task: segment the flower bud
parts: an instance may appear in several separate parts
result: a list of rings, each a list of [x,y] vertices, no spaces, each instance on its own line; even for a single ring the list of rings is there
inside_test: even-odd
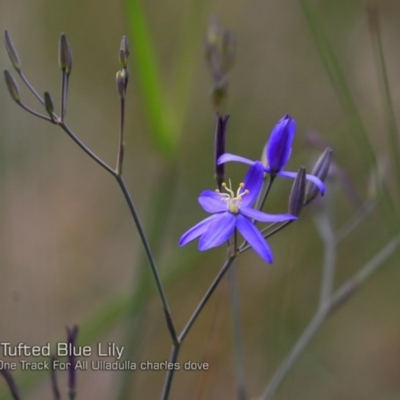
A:
[[[119,52],[119,60],[122,67],[126,67],[130,52],[129,44],[128,40],[126,36],[123,36],[121,42]]]
[[[4,70],[4,76],[7,87],[12,99],[18,103],[20,102],[20,98],[18,85],[14,78],[8,70]]]
[[[44,102],[45,108],[50,117],[53,119],[54,106],[53,101],[49,92],[44,92]]]
[[[72,71],[73,61],[73,54],[72,49],[69,45],[68,48],[68,55],[67,64],[66,73],[68,77],[70,75]]]
[[[215,156],[214,163],[215,169],[215,179],[217,183],[219,189],[224,181],[224,176],[225,168],[224,164],[218,164],[218,160],[221,155],[225,153],[226,136],[228,120],[229,120],[229,115],[220,115],[218,112],[217,115],[215,133]]]
[[[305,194],[306,180],[306,171],[304,167],[300,167],[300,168],[294,181],[292,187],[289,199],[289,213],[298,217],[304,205]]]
[[[19,71],[20,69],[20,62],[18,54],[12,42],[11,38],[7,29],[5,29],[4,33],[4,37],[5,45],[8,55],[13,66],[15,70]]]
[[[267,144],[266,155],[269,169],[271,174],[276,174],[281,171],[286,164],[290,156],[293,141],[295,133],[296,125],[295,120],[287,114],[282,118],[278,122],[273,129]]]
[[[324,151],[315,164],[311,173],[313,175],[319,178],[323,183],[327,176],[329,169],[332,157],[332,149],[329,147],[324,150]],[[309,181],[307,181],[306,188],[306,192],[305,199],[308,204],[311,201],[319,194],[319,190],[316,185]]]
[[[127,78],[126,71],[127,70],[123,69],[119,71],[118,71],[116,75],[116,81],[118,92],[120,96],[121,100],[125,98],[126,90]]]
[[[61,68],[62,71],[68,73],[66,74],[70,74],[72,67],[72,50],[71,50],[67,40],[66,36],[63,32],[60,36],[59,45],[59,64]]]
[[[222,44],[222,64],[221,68],[225,74],[230,68],[231,68],[234,62],[235,54],[235,38],[232,31],[228,30],[223,31]]]

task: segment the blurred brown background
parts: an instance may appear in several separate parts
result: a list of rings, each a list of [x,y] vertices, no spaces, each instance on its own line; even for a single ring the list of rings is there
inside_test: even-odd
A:
[[[114,180],[90,160],[61,130],[22,111],[8,96],[4,82],[0,84],[0,341],[42,344],[63,339],[65,325],[79,324],[84,331],[86,321],[112,301],[131,289],[142,247],[123,198]],[[194,66],[182,132],[173,206],[166,208],[168,236],[157,261],[164,273],[178,254],[196,254],[196,243],[181,249],[176,245],[181,234],[205,216],[195,200],[202,189],[213,188],[213,156],[214,112],[210,102],[211,80],[203,55],[203,36],[211,13],[217,15],[223,25],[233,30],[237,40],[237,58],[229,76],[230,86],[226,110],[230,115],[228,151],[255,159],[259,156],[272,127],[287,112],[297,120],[297,134],[288,170],[311,164],[319,152],[305,143],[306,132],[317,131],[334,149],[336,161],[346,172],[362,198],[366,198],[370,172],[362,158],[343,111],[320,58],[300,5],[292,1],[207,1],[199,14],[193,13],[196,1],[171,0],[160,2],[149,0],[143,4],[156,52],[166,99],[176,89],[179,52],[176,45],[193,19],[205,27],[193,43]],[[117,149],[119,112],[115,80],[119,42],[123,34],[131,35],[124,1],[22,1],[0,0],[0,27],[9,29],[27,76],[41,94],[48,89],[59,105],[60,74],[57,62],[58,34],[66,32],[74,53],[67,121],[80,138],[95,152],[113,167]],[[275,398],[279,399],[400,399],[400,304],[398,256],[394,256],[323,328],[305,352]],[[314,313],[318,296],[323,247],[313,222],[314,206],[306,210],[299,221],[270,240],[276,262],[269,267],[250,251],[238,259],[238,265],[247,389],[250,397],[260,395],[272,373]],[[364,1],[314,1],[344,73],[377,154],[384,158],[388,151],[378,82],[372,54]],[[170,399],[235,399],[231,313],[227,283],[225,279],[184,343],[179,360],[208,361],[212,369],[207,373],[179,372],[175,377]],[[125,178],[144,223],[151,218],[150,191],[162,175],[164,164],[155,150],[132,61],[127,112]],[[224,249],[213,250],[192,259],[192,266],[169,280],[166,289],[178,327],[182,327],[223,262]],[[351,276],[391,238],[378,208],[338,248],[336,280],[337,285]],[[158,298],[152,293],[144,311],[137,361],[163,361],[169,357],[170,344]],[[395,111],[400,107],[399,1],[379,1],[384,47]],[[78,375],[78,398],[115,399],[121,378],[119,373],[86,371]],[[160,396],[164,372],[137,372],[129,398],[152,399]],[[331,182],[328,195],[335,208],[335,227],[341,227],[357,209],[337,182]],[[286,212],[290,181],[276,183],[268,204],[268,212]],[[123,343],[124,317],[101,333],[97,341]],[[49,379],[45,379],[25,396],[28,400],[51,398]],[[246,169],[240,165],[229,165],[228,174],[238,183]],[[0,53],[1,68],[11,69],[4,47]],[[27,104],[36,104],[32,96],[19,84]],[[65,376],[59,375],[60,388],[65,390]],[[4,382],[0,381],[1,394],[6,392]],[[392,191],[396,184],[389,173]]]

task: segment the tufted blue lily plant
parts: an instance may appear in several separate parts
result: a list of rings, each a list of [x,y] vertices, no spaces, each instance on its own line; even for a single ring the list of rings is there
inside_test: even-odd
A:
[[[266,147],[266,156],[267,164],[264,168],[264,172],[273,176],[295,179],[297,175],[297,172],[282,171],[290,157],[295,133],[296,125],[295,120],[287,114],[282,118],[278,122],[273,129]],[[236,161],[252,165],[256,162],[240,156],[227,153],[218,158],[218,164],[225,163],[231,161]],[[322,181],[317,177],[310,174],[306,174],[306,179],[317,186],[322,195],[325,193],[325,187]]]
[[[263,184],[264,168],[263,164],[258,161],[253,163],[246,176],[243,183],[239,184],[239,188],[235,194],[226,184],[221,185],[225,189],[226,193],[222,193],[218,191],[207,190],[202,192],[198,200],[203,209],[213,215],[205,219],[184,233],[180,239],[179,244],[183,246],[200,236],[198,247],[201,252],[202,251],[218,246],[226,242],[237,229],[259,256],[269,263],[273,262],[273,255],[268,243],[256,227],[253,220],[263,222],[279,222],[297,219],[295,216],[288,214],[277,214],[273,215],[262,212],[252,208],[251,207],[256,200]]]

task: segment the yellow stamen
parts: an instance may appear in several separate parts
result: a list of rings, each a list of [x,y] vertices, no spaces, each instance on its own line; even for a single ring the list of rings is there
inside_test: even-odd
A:
[[[227,185],[224,181],[221,185],[225,190],[228,193],[220,193],[217,189],[217,191],[221,196],[221,201],[227,202],[227,206],[228,210],[234,214],[238,214],[239,212],[240,207],[243,195],[250,193],[247,189],[243,190],[245,186],[243,182],[239,184],[239,187],[236,193],[236,196],[235,194],[231,188],[231,183],[229,187]]]

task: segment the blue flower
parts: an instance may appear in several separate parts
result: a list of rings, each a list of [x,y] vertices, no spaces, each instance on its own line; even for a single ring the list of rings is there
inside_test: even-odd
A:
[[[200,236],[198,247],[200,252],[218,246],[226,242],[231,236],[236,228],[241,233],[244,238],[263,259],[269,263],[272,263],[273,259],[272,251],[265,239],[256,227],[252,220],[263,222],[278,222],[297,219],[295,216],[288,214],[279,214],[273,215],[262,212],[252,208],[251,207],[256,200],[263,184],[264,167],[262,163],[258,161],[253,163],[246,176],[243,183],[240,184],[236,194],[223,183],[223,186],[227,193],[221,193],[218,191],[207,190],[202,192],[198,200],[203,209],[213,215],[205,219],[193,227],[183,234],[179,241],[180,246],[185,245]]]
[[[297,175],[297,172],[282,171],[290,157],[295,133],[296,125],[295,120],[288,115],[286,115],[280,119],[273,129],[266,147],[266,158],[267,164],[263,171],[273,176],[295,179]],[[218,160],[219,165],[230,161],[236,161],[252,165],[256,162],[246,158],[228,153],[224,153]],[[306,174],[306,179],[315,184],[323,195],[325,192],[325,187],[322,181],[317,177],[310,174]]]

